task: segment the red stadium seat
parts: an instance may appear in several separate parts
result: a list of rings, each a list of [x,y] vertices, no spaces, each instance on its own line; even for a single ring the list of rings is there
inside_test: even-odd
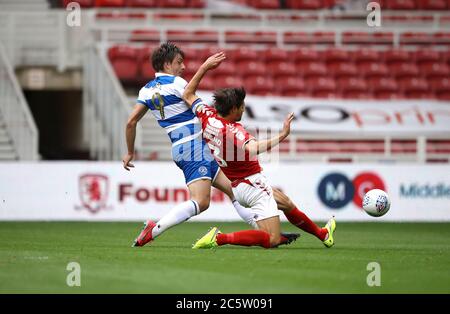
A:
[[[225,62],[224,62],[217,68],[212,71],[211,70],[211,75],[215,77],[218,76],[224,76],[231,75],[235,74],[236,70],[236,66],[234,63],[234,62],[226,60]]]
[[[118,45],[111,47],[108,51],[108,56],[111,61],[114,61],[118,59],[127,59],[125,58],[132,59],[136,59],[139,51],[132,47],[124,45]]]
[[[385,77],[389,75],[389,71],[387,66],[383,63],[373,62],[364,62],[359,64],[358,63],[358,68],[360,73],[361,73],[367,78],[381,77]]]
[[[433,37],[431,33],[417,32],[406,32],[400,34],[400,45],[429,45],[433,44]]]
[[[335,32],[285,32],[283,35],[283,40],[286,45],[317,45],[321,44],[330,45],[335,45]]]
[[[229,44],[243,44],[248,45],[249,43],[258,44],[268,44],[275,45],[277,41],[277,37],[276,32],[266,31],[249,32],[239,31],[225,31],[225,42]]]
[[[286,50],[278,48],[271,48],[264,51],[265,58],[265,61],[268,63],[276,61],[288,61],[288,53]]]
[[[438,32],[434,34],[433,35],[433,43],[436,45],[450,45],[450,32]]]
[[[146,15],[143,13],[136,13],[130,12],[116,11],[117,10],[110,12],[97,12],[95,16],[96,22],[100,22],[105,21],[111,23],[117,23],[121,22],[123,23],[138,22],[142,22],[146,19]]]
[[[442,93],[437,93],[436,95],[437,99],[445,101],[450,101],[450,92],[440,92]]]
[[[319,9],[324,8],[324,4],[323,1],[319,0],[286,0],[286,7],[291,9],[308,10],[315,10]]]
[[[254,39],[250,42],[257,44],[265,44],[276,45],[277,41],[277,36],[276,32],[268,31],[256,31],[258,32],[254,32]]]
[[[351,91],[342,91],[341,95],[342,95],[343,98],[348,99],[355,99],[366,100],[373,99],[373,95],[368,91],[353,91],[349,90]]]
[[[153,52],[156,47],[156,44],[155,46],[151,45],[147,45],[139,49],[139,60],[143,62],[147,62],[151,61],[151,57]]]
[[[167,40],[179,43],[218,43],[218,31],[195,31],[173,30],[168,30],[167,33]]]
[[[276,88],[280,95],[287,96],[292,96],[303,95],[307,93],[306,90],[306,86],[304,80],[295,76],[280,76],[275,80],[275,84]]]
[[[63,0],[63,7],[65,7],[66,8],[69,3],[74,2],[78,3],[82,8],[88,8],[94,6],[94,0]]]
[[[262,75],[262,76],[266,75],[266,67],[265,63],[258,61],[241,61],[236,64],[236,72],[244,77],[255,75]]]
[[[184,54],[184,61],[187,62],[194,60],[201,61],[203,61],[202,55],[203,51],[202,49],[187,47],[183,47],[182,50]]]
[[[185,0],[158,0],[158,5],[159,7],[168,8],[185,8],[187,5],[187,1]]]
[[[287,52],[295,62],[317,62],[321,61],[321,56],[317,50],[308,49],[302,48]]]
[[[146,62],[143,62],[139,68],[140,68],[140,73],[139,77],[140,79],[140,83],[144,83],[154,79],[155,75],[155,72],[151,63],[147,60]]]
[[[446,100],[450,100],[450,79],[448,78],[437,78],[435,79],[430,79],[430,85],[435,94],[438,99]]]
[[[167,11],[162,11],[153,13],[153,20],[156,25],[160,23],[175,24],[198,23],[198,24],[202,22],[204,18],[204,14],[200,13],[189,13],[189,10],[187,13],[181,12],[175,12]]]
[[[437,97],[435,94],[427,91],[421,92],[423,91],[415,91],[406,95],[406,98],[411,99],[436,99]]]
[[[340,49],[332,49],[334,48],[326,50],[325,51],[323,55],[327,63],[338,62],[346,62],[350,61],[350,54],[348,51]]]
[[[193,60],[185,62],[186,68],[184,71],[183,76],[187,81],[189,81],[197,71],[200,66],[201,66],[202,62],[197,60]]]
[[[240,48],[242,49],[237,49],[229,51],[226,52],[227,58],[229,58],[235,61],[235,62],[246,61],[254,61],[259,60],[257,61],[262,61],[261,58],[262,53],[250,48],[244,47]]]
[[[114,46],[109,49],[108,54],[110,60],[113,68],[115,72],[119,79],[127,83],[134,82],[138,80],[138,63],[139,51],[131,47],[125,46]]]
[[[197,31],[194,31],[195,41],[195,42],[202,43],[206,43],[210,44],[211,43],[215,43],[217,44],[219,39],[217,31],[201,30]]]
[[[374,94],[378,93],[389,92],[396,93],[399,89],[399,87],[396,80],[390,77],[375,77],[368,80],[368,85],[372,90]]]
[[[416,64],[414,63],[408,63],[404,62],[406,63],[395,63],[390,65],[389,69],[392,74],[396,77],[398,78],[409,77],[415,77],[419,75],[419,70]]]
[[[243,81],[239,76],[233,75],[230,75],[226,76],[216,76],[214,80],[215,85],[216,88],[233,87],[237,87],[244,86],[244,82]]]
[[[391,49],[393,50],[388,50],[384,52],[384,57],[386,64],[401,62],[407,62],[411,61],[411,55],[408,51],[399,49]]]
[[[337,80],[338,86],[339,89],[343,92],[366,92],[368,91],[368,87],[366,82],[364,79],[352,77],[353,78],[341,78]]]
[[[336,78],[343,77],[348,77],[357,76],[358,74],[358,70],[356,66],[352,63],[348,62],[339,62],[335,63],[332,63],[328,65],[328,69],[330,70],[331,74],[335,76]]]
[[[448,62],[446,63],[450,65],[450,48],[449,50],[441,51],[440,54],[441,62]]]
[[[267,68],[269,73],[274,77],[284,76],[289,75],[296,75],[297,73],[296,69],[295,68],[295,64],[291,62],[281,61],[276,61],[278,62],[274,62],[268,63]]]
[[[447,8],[447,4],[445,0],[418,0],[418,7],[419,9],[430,10],[446,10]]]
[[[433,91],[437,93],[442,92],[450,92],[450,78],[433,78],[435,79],[430,79],[430,84]]]
[[[328,74],[327,69],[324,63],[314,62],[307,62],[305,63],[299,63],[296,68],[299,73],[304,77],[310,77],[325,76]]]
[[[400,86],[405,92],[414,91],[421,91],[425,92],[429,90],[429,88],[428,84],[426,80],[422,78],[414,78],[408,77],[410,78],[404,78],[400,80]]]
[[[276,94],[275,90],[274,89],[274,84],[271,78],[270,78],[266,76],[256,75],[257,76],[253,76],[247,77],[244,81],[245,87],[249,94],[260,95],[272,95]]]
[[[449,66],[445,63],[435,63],[431,62],[433,63],[422,63],[419,67],[421,72],[427,79],[436,78],[446,78],[450,77],[450,70]]]
[[[383,45],[392,45],[394,37],[393,33],[389,32],[373,32],[369,33],[363,32],[342,32],[342,43],[347,45],[351,44],[358,45],[374,44]]]
[[[347,45],[348,44],[364,44],[371,43],[371,37],[369,33],[365,32],[346,31],[342,33],[342,43]]]
[[[354,59],[356,63],[367,62],[379,62],[381,58],[381,57],[380,53],[376,50],[372,49],[368,49],[366,48],[367,49],[362,49],[356,50],[353,54]]]
[[[155,77],[155,72],[152,65],[151,60],[151,56],[153,51],[155,47],[149,46],[147,46],[140,49],[138,58],[139,62],[138,66],[140,71],[139,80],[140,83],[143,84],[147,82]]]
[[[405,98],[404,94],[400,91],[387,91],[383,92],[384,91],[380,92],[374,93],[373,94],[376,99],[382,100],[386,100],[388,99],[392,100],[405,99]]]
[[[252,32],[238,31],[226,31],[225,34],[225,41],[228,43],[237,43],[239,44],[252,42],[253,38],[253,34]]]
[[[217,46],[211,45],[206,46],[208,47],[200,48],[198,59],[204,61],[211,56],[216,53],[223,51],[227,52],[226,53],[227,60],[225,61],[227,62],[229,61],[234,62],[234,60],[230,54],[229,55],[229,50],[224,49]]]
[[[125,4],[125,0],[95,0],[95,6],[100,7],[123,7]]]
[[[146,7],[144,8],[152,7],[156,7],[157,5],[157,0],[127,0],[127,1],[126,5],[129,7]]]
[[[322,77],[315,77],[306,79],[307,86],[312,90],[313,94],[315,94],[319,92],[333,92],[333,94],[336,90],[336,84],[334,80],[334,79],[333,79],[326,76]]]
[[[189,42],[190,43],[195,42],[196,39],[194,35],[193,31],[175,30],[168,30],[167,33],[167,40],[172,42],[181,43]]]
[[[389,0],[383,3],[386,5],[382,6],[387,9],[398,10],[412,10],[416,9],[416,5],[415,1],[411,0]]]
[[[129,40],[133,42],[143,42],[160,43],[160,34],[159,30],[155,30],[137,29],[138,30],[133,30],[131,33],[130,39]]]
[[[403,90],[404,94],[409,98],[422,98],[423,94],[426,93],[430,93],[431,91],[428,85],[427,81],[421,78],[414,78],[408,77],[410,78],[405,78],[400,80],[400,86]]]
[[[415,56],[416,63],[421,64],[419,63],[428,62],[426,63],[433,62],[440,62],[440,56],[439,51],[427,49],[421,49],[414,52]]]
[[[205,0],[188,0],[188,7],[193,8],[205,8],[206,5]]]
[[[335,99],[342,98],[342,95],[338,93],[331,91],[324,90],[320,90],[318,91],[312,91],[312,96],[317,98],[328,99]]]
[[[279,0],[251,0],[246,3],[248,3],[253,7],[257,8],[258,9],[278,9],[280,8],[280,4]]]

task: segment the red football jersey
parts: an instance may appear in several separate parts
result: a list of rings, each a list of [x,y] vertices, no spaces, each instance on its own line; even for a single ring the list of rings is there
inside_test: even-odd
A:
[[[229,121],[219,117],[215,108],[207,105],[199,99],[194,102],[192,109],[200,120],[202,126],[203,136],[210,149],[212,154],[227,177],[232,181],[244,178],[263,171],[256,156],[250,158],[249,153],[244,150],[244,144],[255,138],[247,132],[241,124]]]

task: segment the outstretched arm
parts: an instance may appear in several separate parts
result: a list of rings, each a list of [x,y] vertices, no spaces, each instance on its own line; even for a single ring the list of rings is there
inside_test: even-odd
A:
[[[183,99],[190,108],[196,99],[199,97],[195,95],[195,93],[201,80],[206,73],[206,72],[219,66],[222,61],[225,60],[226,56],[223,52],[219,52],[209,57],[199,68],[193,77],[185,88],[183,95]]]
[[[260,154],[269,150],[277,145],[287,137],[290,133],[290,125],[294,117],[294,113],[289,113],[284,122],[283,129],[278,135],[270,139],[260,140],[253,140],[249,142],[245,145],[245,150],[248,151],[251,157]]]
[[[134,167],[131,161],[134,157],[135,146],[134,148],[136,133],[136,127],[139,120],[144,116],[148,109],[144,104],[137,103],[134,108],[128,119],[126,126],[126,140],[128,152],[123,158],[123,167],[128,171],[130,170],[129,167]]]

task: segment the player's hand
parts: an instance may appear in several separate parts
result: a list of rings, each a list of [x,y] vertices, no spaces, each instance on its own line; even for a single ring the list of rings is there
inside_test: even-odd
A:
[[[131,162],[132,159],[133,161],[134,155],[129,153],[124,156],[122,162],[123,160],[123,166],[125,170],[130,171],[129,167],[134,168],[134,166]]]
[[[282,133],[283,137],[287,137],[290,133],[290,129],[291,123],[294,118],[294,113],[292,112],[286,116],[283,126],[283,128]]]
[[[217,68],[221,63],[222,61],[226,59],[226,56],[224,52],[219,52],[209,57],[202,65],[202,66],[206,71]]]

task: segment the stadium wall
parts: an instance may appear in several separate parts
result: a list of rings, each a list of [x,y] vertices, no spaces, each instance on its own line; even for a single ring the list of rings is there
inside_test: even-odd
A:
[[[11,162],[0,164],[0,220],[117,221],[142,221],[149,218],[158,219],[171,209],[176,203],[186,200],[188,196],[181,171],[171,162],[137,162],[131,172],[124,171],[120,162],[56,162],[22,163]],[[298,206],[316,220],[326,220],[333,214],[339,221],[450,221],[450,165],[388,164],[306,164],[272,163],[264,165],[265,172],[272,184],[286,192]],[[392,203],[391,210],[382,218],[373,218],[364,213],[359,207],[363,192],[372,188],[380,188],[386,190],[390,196]],[[191,221],[236,221],[240,220],[230,203],[223,194],[215,190],[212,194],[211,208]]]

